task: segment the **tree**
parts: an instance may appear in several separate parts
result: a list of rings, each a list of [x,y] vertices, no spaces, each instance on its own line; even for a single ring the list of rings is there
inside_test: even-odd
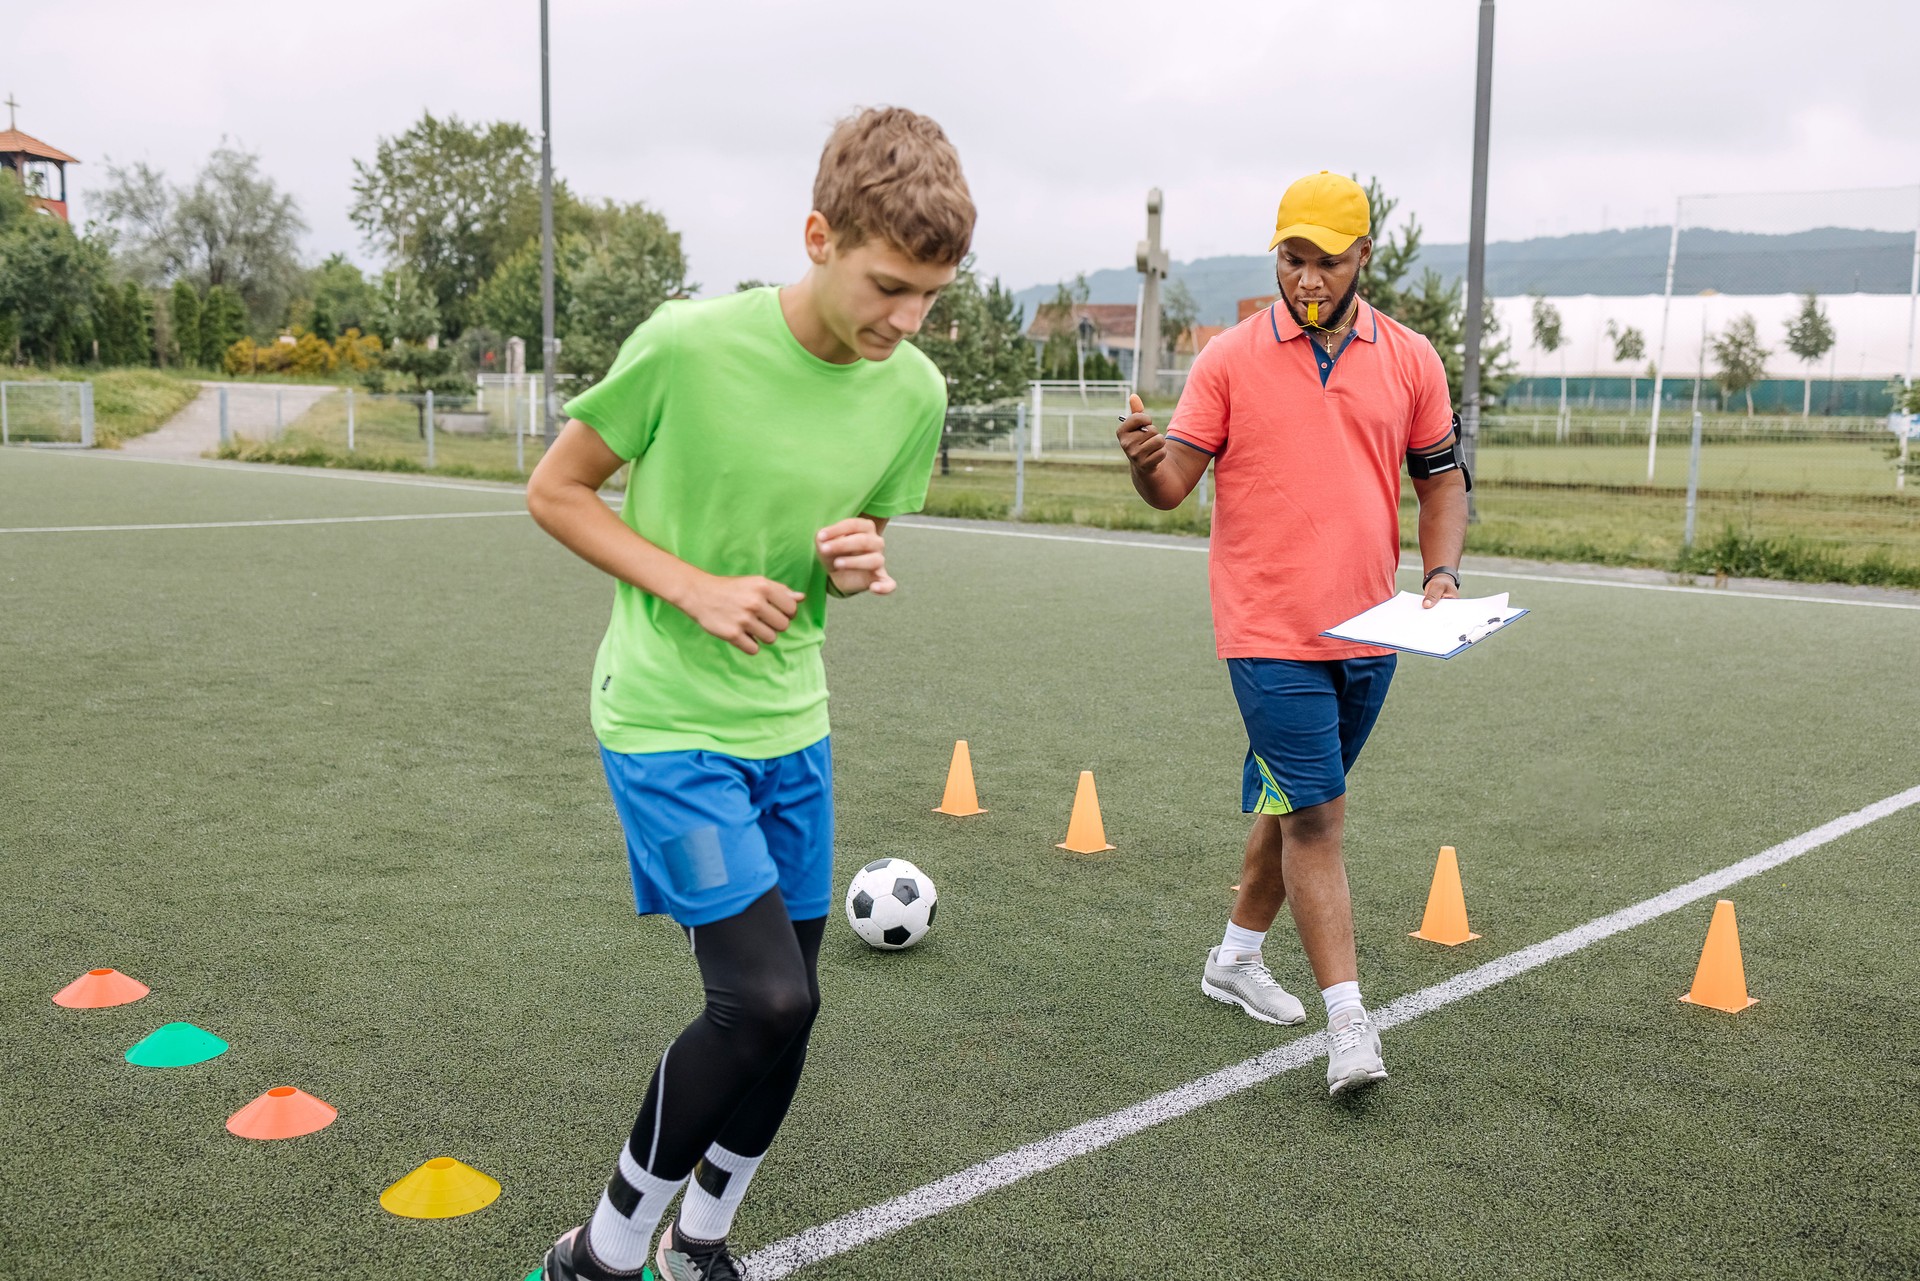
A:
[[[475,296],[508,259],[539,233],[539,152],[526,128],[513,122],[467,123],[455,116],[438,118],[429,112],[401,136],[379,139],[372,162],[356,161],[350,216],[372,245],[385,253],[391,263],[409,267],[434,300],[443,334],[451,336],[476,319]],[[581,208],[558,181],[554,193],[556,236],[584,228]]]
[[[1199,322],[1199,310],[1197,302],[1184,280],[1172,280],[1163,296],[1161,308],[1161,333],[1170,350],[1177,346],[1178,338],[1193,328]]]
[[[1606,331],[1613,346],[1613,358],[1616,363],[1637,362],[1645,357],[1645,341],[1643,332],[1634,326],[1620,327],[1616,321],[1609,319]],[[1635,412],[1637,401],[1637,371],[1630,370],[1630,414]]]
[[[541,368],[543,327],[541,289],[541,246],[537,237],[527,241],[498,267],[476,298],[475,311],[480,323],[501,333],[526,338],[528,370]],[[554,285],[556,328],[567,314],[571,302],[570,271],[573,263],[587,255],[587,241],[576,232],[560,239],[556,247]]]
[[[737,282],[734,292],[744,292],[752,289],[765,287],[772,283],[756,278],[750,278]]]
[[[1417,289],[1401,293],[1396,319],[1429,339],[1442,361],[1447,376],[1451,403],[1461,404],[1463,392],[1465,328],[1464,282],[1458,279],[1447,281],[1435,269],[1424,269]],[[1483,405],[1501,395],[1512,380],[1514,365],[1510,357],[1510,340],[1502,337],[1492,299],[1483,299],[1481,354],[1481,397]]]
[[[1744,313],[1729,324],[1724,332],[1713,339],[1712,350],[1718,365],[1716,378],[1726,396],[1745,392],[1748,418],[1753,417],[1752,385],[1764,377],[1765,361],[1770,352],[1759,343],[1756,320],[1751,313]]]
[[[1532,300],[1531,316],[1534,345],[1551,355],[1565,346],[1562,317],[1557,308],[1541,296],[1535,295]],[[1567,381],[1563,356],[1560,381],[1559,428],[1563,433],[1568,426]]]
[[[28,199],[23,186],[0,174],[0,345],[11,355],[23,354],[47,363],[76,361],[88,354],[94,334],[94,308],[98,292],[106,283],[107,256],[102,244],[78,237],[64,219],[45,215]]]
[[[433,296],[410,268],[403,265],[384,273],[373,306],[373,330],[386,338],[417,344],[440,332],[440,319]]]
[[[307,228],[294,199],[259,171],[259,155],[225,144],[213,152],[188,189],[169,186],[163,173],[144,164],[108,167],[109,186],[101,198],[103,221],[120,270],[130,278],[155,287],[184,276],[201,290],[226,285],[244,301],[252,328],[264,334],[278,328],[298,280],[297,241]]]
[[[1370,208],[1373,248],[1368,265],[1357,276],[1357,293],[1371,305],[1398,319],[1404,309],[1401,283],[1410,274],[1421,247],[1423,232],[1416,218],[1409,216],[1405,225],[1392,235],[1385,232],[1386,225],[1399,204],[1398,200],[1388,197],[1375,176],[1364,185]]]
[[[1062,380],[1085,379],[1089,371],[1081,309],[1086,305],[1090,296],[1090,288],[1083,273],[1072,284],[1060,283],[1052,300],[1036,307],[1036,322],[1046,337],[1039,358],[1041,378]],[[1104,371],[1100,366],[1100,355],[1095,352],[1093,376],[1099,379]]]
[[[358,267],[336,252],[307,273],[303,288],[312,308],[309,326],[316,334],[329,341],[351,328],[373,333],[378,292]],[[331,332],[322,332],[322,320]]]
[[[170,302],[169,311],[174,359],[183,366],[201,366],[201,297],[190,281],[182,278],[175,280],[169,295]]]
[[[197,363],[203,367],[217,369],[223,366],[225,353],[230,346],[248,333],[248,307],[239,292],[228,285],[214,285],[201,302],[199,321],[199,357]]]
[[[1023,334],[1023,314],[997,277],[983,290],[970,256],[962,265],[954,281],[936,300],[919,332],[911,339],[947,377],[949,404],[984,405],[1021,397],[1035,371],[1035,353]]]
[[[579,238],[568,270],[569,292],[560,365],[562,370],[595,381],[606,374],[624,340],[666,300],[687,295],[699,287],[686,280],[687,265],[679,234],[669,227],[663,215],[639,203],[620,205],[610,201],[583,209],[588,229]]]
[[[1829,317],[1815,293],[1810,291],[1803,296],[1800,310],[1786,325],[1787,350],[1807,366],[1804,382],[1803,419],[1810,416],[1812,367],[1832,349],[1837,339]]]

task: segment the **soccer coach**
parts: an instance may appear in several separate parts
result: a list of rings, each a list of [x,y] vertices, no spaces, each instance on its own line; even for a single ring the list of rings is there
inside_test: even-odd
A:
[[[1362,1002],[1343,850],[1346,780],[1381,709],[1396,664],[1392,651],[1326,638],[1319,633],[1393,596],[1399,553],[1400,468],[1404,458],[1417,495],[1426,602],[1458,595],[1470,480],[1457,455],[1456,424],[1442,361],[1428,340],[1378,312],[1357,294],[1358,277],[1372,254],[1367,194],[1352,180],[1324,171],[1292,183],[1280,202],[1274,238],[1279,300],[1210,342],[1194,364],[1166,434],[1159,435],[1137,397],[1118,431],[1137,491],[1153,508],[1174,509],[1188,496],[1211,462],[1217,477],[1208,572],[1218,654],[1226,662],[1250,743],[1242,779],[1243,810],[1254,815],[1237,899],[1220,945],[1207,953],[1203,992],[1272,1024],[1303,1022],[1304,1006],[1277,984],[1261,958],[1265,932],[1287,904],[1324,999],[1329,1029],[1328,1087],[1333,1096],[1386,1078],[1378,1033]]]

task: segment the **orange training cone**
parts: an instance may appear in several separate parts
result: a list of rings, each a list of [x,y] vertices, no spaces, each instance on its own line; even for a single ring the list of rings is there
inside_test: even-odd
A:
[[[295,1087],[283,1086],[271,1089],[236,1112],[227,1121],[226,1128],[238,1137],[260,1140],[275,1140],[296,1137],[315,1132],[331,1124],[337,1115],[337,1109]]]
[[[957,740],[953,752],[948,778],[942,803],[933,812],[956,816],[968,816],[987,812],[979,805],[970,759],[969,746],[967,740]]]
[[[1066,840],[1055,847],[1077,853],[1090,854],[1115,849],[1106,840],[1092,771],[1081,771]]]
[[[97,968],[87,972],[56,993],[52,999],[55,1004],[68,1008],[85,1009],[113,1007],[137,1001],[149,993],[148,986],[111,968]]]
[[[455,1217],[476,1211],[492,1203],[501,1194],[501,1185],[491,1177],[453,1157],[437,1157],[427,1161],[389,1187],[381,1194],[380,1205],[397,1216],[427,1219]]]
[[[1691,990],[1679,1000],[1735,1014],[1756,1002],[1748,995],[1734,909],[1732,901],[1721,899],[1716,904]]]
[[[1450,946],[1456,946],[1481,936],[1469,930],[1462,886],[1454,846],[1441,846],[1421,927],[1409,936]]]

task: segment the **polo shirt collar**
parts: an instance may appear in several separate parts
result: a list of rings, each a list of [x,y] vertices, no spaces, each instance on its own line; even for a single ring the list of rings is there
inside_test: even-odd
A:
[[[1293,318],[1288,308],[1282,305],[1282,300],[1277,299],[1270,307],[1271,326],[1277,341],[1284,342],[1302,336],[1304,330]],[[1352,337],[1371,343],[1377,342],[1379,329],[1377,312],[1362,298],[1357,300],[1357,307]]]

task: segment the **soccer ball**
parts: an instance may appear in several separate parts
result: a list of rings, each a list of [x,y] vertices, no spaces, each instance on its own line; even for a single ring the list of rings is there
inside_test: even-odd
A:
[[[859,937],[877,950],[901,950],[912,946],[924,938],[931,926],[937,905],[937,894],[932,880],[916,866],[905,859],[883,858],[865,865],[853,878],[847,890],[845,909],[850,925]]]

